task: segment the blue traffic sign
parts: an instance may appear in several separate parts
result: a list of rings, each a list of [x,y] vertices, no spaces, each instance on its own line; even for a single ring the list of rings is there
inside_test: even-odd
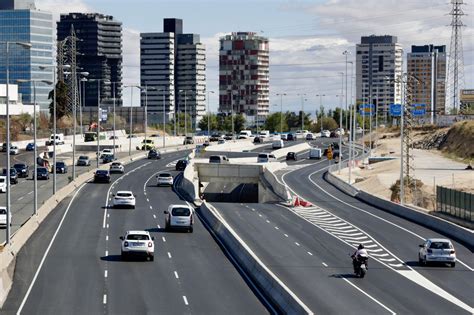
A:
[[[359,111],[360,115],[365,116],[369,116],[374,115],[375,111],[375,107],[374,104],[361,104],[359,107]]]
[[[401,104],[390,104],[390,116],[395,117],[399,117],[401,116],[402,108]]]
[[[426,113],[426,104],[414,104],[413,103],[411,112],[413,116],[424,116]]]

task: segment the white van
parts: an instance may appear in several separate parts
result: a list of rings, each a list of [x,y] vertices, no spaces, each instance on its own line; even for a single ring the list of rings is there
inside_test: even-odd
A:
[[[6,176],[0,176],[0,192],[5,193],[6,193]]]
[[[283,140],[279,139],[278,140],[274,140],[272,143],[272,148],[275,149],[280,149],[284,147],[284,143]]]
[[[321,159],[322,155],[321,150],[320,148],[311,148],[309,152],[309,159]]]
[[[268,153],[259,153],[257,159],[257,163],[264,163],[271,162],[275,162],[277,161],[276,157],[272,154]]]
[[[259,137],[263,138],[267,138],[271,135],[270,134],[269,130],[261,130],[258,135],[259,135]]]
[[[252,133],[250,130],[242,130],[239,135],[238,138],[239,139],[249,139]]]
[[[64,134],[62,133],[58,134],[51,134],[51,135],[48,141],[46,141],[46,144],[47,146],[52,145],[56,142],[56,145],[61,145],[65,143],[64,140]]]
[[[184,229],[190,232],[193,232],[194,214],[194,209],[188,205],[184,204],[172,204],[167,208],[169,209],[164,211],[165,217],[165,229],[168,230],[172,228],[180,229]]]

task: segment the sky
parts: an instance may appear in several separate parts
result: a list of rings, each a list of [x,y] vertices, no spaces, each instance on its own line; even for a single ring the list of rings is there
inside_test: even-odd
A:
[[[361,36],[376,35],[394,35],[402,45],[405,53],[410,51],[411,45],[423,45],[427,44],[446,45],[449,53],[451,30],[450,1],[446,0],[291,0],[284,1],[275,0],[106,0],[36,0],[36,8],[53,12],[57,20],[61,13],[76,12],[96,12],[113,16],[123,23],[123,84],[139,84],[139,32],[162,32],[163,18],[183,18],[183,32],[199,34],[206,47],[207,68],[206,73],[208,90],[218,92],[218,71],[219,37],[235,31],[253,31],[270,39],[270,111],[279,111],[281,98],[274,94],[285,93],[282,101],[284,110],[299,111],[303,105],[306,112],[314,113],[321,100],[326,108],[334,108],[346,99],[338,97],[345,93],[341,72],[345,72],[345,58],[342,53],[346,50],[350,52],[349,61],[355,60],[355,47]],[[465,86],[474,89],[474,0],[465,0],[463,23],[467,26],[463,28],[464,77]],[[210,109],[216,112],[218,105],[218,94],[211,94]],[[130,91],[124,90],[124,104],[130,104]],[[135,92],[133,103],[139,104],[139,99]],[[349,98],[351,84],[348,78]]]

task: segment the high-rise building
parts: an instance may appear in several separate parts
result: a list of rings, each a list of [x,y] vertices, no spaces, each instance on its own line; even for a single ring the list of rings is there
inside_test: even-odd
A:
[[[10,84],[16,84],[18,79],[27,80],[45,80],[52,81],[53,77],[53,70],[51,66],[53,63],[53,29],[52,14],[49,12],[37,10],[33,0],[5,0],[0,2],[0,45],[0,84],[6,84],[6,56],[5,52],[6,45],[4,42],[9,41],[9,58]],[[36,85],[36,100],[41,110],[48,111],[49,102],[48,95],[52,87],[39,82]],[[33,82],[19,83],[18,91],[21,95],[21,101],[25,104],[32,104],[34,100]],[[31,48],[27,49],[15,44],[15,42],[22,42],[31,43]],[[43,69],[39,66],[50,66]]]
[[[163,33],[141,33],[141,64],[140,68],[141,80],[141,86],[148,89],[148,105],[149,121],[161,123],[163,116],[163,96],[165,102],[164,106],[166,113],[166,121],[173,119],[176,113],[186,113],[191,117],[193,128],[205,113],[206,89],[206,81],[205,72],[206,68],[205,47],[200,41],[200,36],[196,34],[183,34],[183,23],[181,19],[168,18],[163,21]],[[145,97],[142,93],[142,105],[144,107]]]
[[[382,36],[362,36],[361,43],[356,45],[356,97],[358,103],[374,104],[378,114],[383,117],[387,117],[390,104],[399,104],[402,100],[402,85],[395,80],[401,77],[402,73],[403,51],[402,47],[397,41],[397,37],[388,35]]]
[[[111,16],[95,13],[70,13],[61,15],[60,20],[57,24],[57,40],[60,41],[71,35],[71,30],[73,29],[77,38],[77,65],[81,72],[89,72],[88,79],[84,102],[84,106],[97,106],[98,94],[98,84],[100,79],[100,103],[106,105],[112,104],[114,94],[112,89],[115,88],[115,93],[116,105],[121,105],[122,77],[122,23],[116,20]]]
[[[446,46],[435,46],[431,45],[417,46],[412,45],[411,52],[407,54],[407,73],[416,77],[419,80],[414,89],[413,103],[417,104],[425,104],[428,111],[427,116],[431,112],[434,114],[445,114],[446,82]]]
[[[228,114],[235,113],[240,113],[245,115],[249,124],[252,125],[256,123],[259,125],[266,120],[269,112],[269,42],[267,38],[259,36],[252,32],[237,32],[220,38],[219,79],[219,112]]]

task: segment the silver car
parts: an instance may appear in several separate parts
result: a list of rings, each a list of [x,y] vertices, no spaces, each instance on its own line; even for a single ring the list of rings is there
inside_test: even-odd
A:
[[[456,260],[456,256],[454,247],[450,240],[446,239],[436,238],[431,238],[433,239],[428,239],[422,244],[418,246],[420,247],[418,257],[420,265],[426,265],[430,262],[437,262],[450,264],[451,267],[455,267]]]

